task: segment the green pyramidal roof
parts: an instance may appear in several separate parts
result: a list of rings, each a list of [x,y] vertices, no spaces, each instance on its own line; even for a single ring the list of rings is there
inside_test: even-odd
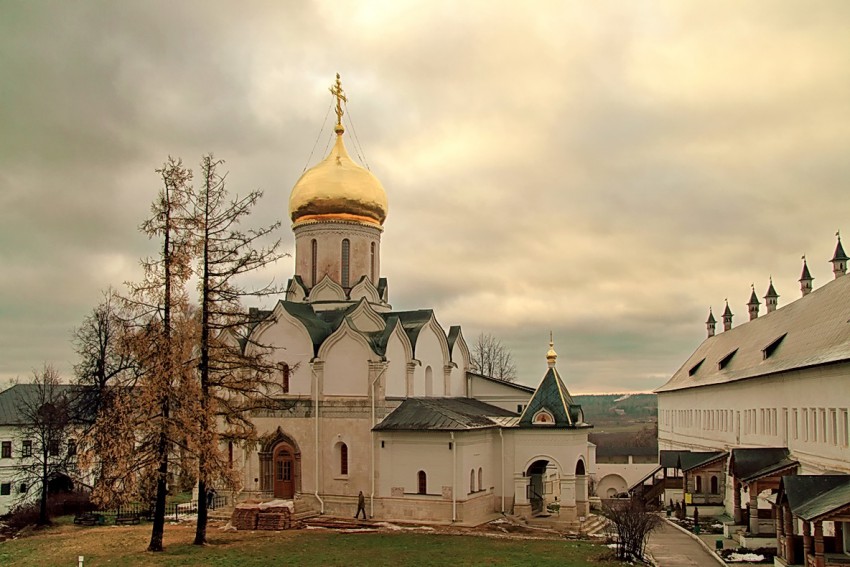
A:
[[[521,415],[518,423],[518,427],[547,427],[564,428],[589,427],[589,425],[584,423],[582,410],[580,405],[574,404],[573,400],[555,367],[550,367]],[[534,418],[542,411],[547,412],[553,419],[555,423]]]

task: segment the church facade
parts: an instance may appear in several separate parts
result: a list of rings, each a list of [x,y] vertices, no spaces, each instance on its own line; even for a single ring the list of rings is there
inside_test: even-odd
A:
[[[253,451],[230,447],[235,465],[243,470],[243,488],[236,499],[293,498],[297,508],[342,516],[354,514],[359,491],[364,493],[370,518],[477,524],[501,512],[531,516],[557,501],[562,519],[569,521],[588,514],[588,476],[594,472],[595,456],[580,406],[575,405],[556,367],[557,356],[550,340],[548,370],[536,389],[503,382],[470,372],[470,351],[459,326],[443,327],[431,309],[396,310],[389,304],[388,282],[381,275],[381,238],[388,209],[387,194],[376,176],[353,161],[345,149],[342,121],[344,96],[338,82],[331,91],[337,98],[336,142],[326,158],[303,174],[290,193],[289,212],[295,237],[295,272],[288,284],[286,296],[268,312],[259,312],[249,343],[271,346],[280,371],[274,407],[255,414],[260,441]]]

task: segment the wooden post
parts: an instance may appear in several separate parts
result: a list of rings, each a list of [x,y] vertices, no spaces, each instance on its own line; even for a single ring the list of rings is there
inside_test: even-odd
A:
[[[811,553],[812,549],[812,538],[810,534],[810,522],[803,520],[802,524],[803,528],[803,564],[808,567],[810,565],[808,557]]]
[[[758,486],[758,481],[754,481],[749,487],[749,530],[752,535],[757,535],[759,533],[758,495],[759,493]]]
[[[815,567],[824,567],[825,563],[823,532],[822,521],[816,521],[814,527],[814,543],[815,563]]]
[[[741,486],[739,480],[733,476],[733,518],[736,525],[742,524],[743,518],[741,503],[741,496],[740,492]]]
[[[789,506],[783,506],[783,517],[785,537],[785,558],[790,565],[794,560],[794,541],[793,524],[794,520]]]

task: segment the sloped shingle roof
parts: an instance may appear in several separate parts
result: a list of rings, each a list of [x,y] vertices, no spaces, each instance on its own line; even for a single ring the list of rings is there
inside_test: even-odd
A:
[[[408,398],[373,428],[377,431],[456,431],[491,428],[499,426],[492,418],[503,418],[516,417],[515,413],[474,399],[466,398]]]
[[[708,338],[701,344],[667,383],[655,391],[659,393],[735,381],[812,366],[850,360],[850,276],[843,276],[772,312],[727,331]],[[737,349],[737,355],[721,370],[717,364],[729,353]],[[784,334],[781,344],[766,357],[764,350]],[[697,365],[703,359],[706,364]]]

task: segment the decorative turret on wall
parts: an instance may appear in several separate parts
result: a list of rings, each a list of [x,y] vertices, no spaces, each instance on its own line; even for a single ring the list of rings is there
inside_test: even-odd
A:
[[[837,240],[837,244],[832,260],[834,277],[837,278],[846,274],[847,261],[850,260],[843,250],[840,237],[840,232],[836,232]]]
[[[751,287],[752,288],[750,300],[747,304],[749,313],[749,320],[751,321],[757,318],[759,310],[760,303],[755,293],[754,288],[754,284],[752,284]]]
[[[800,282],[800,287],[802,296],[806,296],[812,291],[813,281],[814,278],[811,275],[807,266],[806,259],[805,255],[802,255],[803,265],[801,277],[798,281]]]
[[[768,314],[775,311],[778,305],[779,294],[776,292],[772,282],[772,277],[771,275],[769,287],[764,297]]]
[[[724,331],[728,331],[732,329],[732,322],[733,314],[728,304],[728,298],[726,301],[725,309],[723,315],[723,319]]]
[[[710,310],[709,315],[706,322],[707,334],[708,338],[715,336],[716,321],[713,315],[711,307]]]

